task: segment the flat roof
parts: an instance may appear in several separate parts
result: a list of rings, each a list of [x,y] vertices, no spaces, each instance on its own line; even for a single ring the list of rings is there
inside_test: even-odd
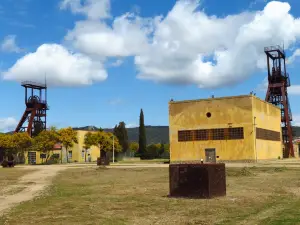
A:
[[[246,95],[230,96],[218,97],[202,99],[187,100],[175,101],[169,101],[169,104],[174,104],[187,103],[203,101],[221,100],[228,99],[246,98],[247,98],[251,97],[256,99],[260,101],[266,103],[264,104],[269,104],[271,106],[277,108],[275,109],[279,109],[280,108],[276,106],[271,103],[265,101],[254,95],[253,95],[249,94],[251,95]]]

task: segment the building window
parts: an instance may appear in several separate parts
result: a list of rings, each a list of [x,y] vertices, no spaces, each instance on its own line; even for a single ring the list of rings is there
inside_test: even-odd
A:
[[[273,141],[280,141],[280,132],[269,130],[261,128],[256,128],[256,137],[257,139]]]
[[[180,142],[195,141],[218,140],[233,140],[244,139],[244,131],[243,127],[239,127],[235,128],[228,128],[208,129],[188,130],[184,130],[178,131],[178,141]]]
[[[224,132],[225,134],[225,129],[212,129],[213,139],[214,140],[225,140],[225,137]]]
[[[192,130],[186,130],[182,131],[178,131],[178,141],[182,142],[187,141],[193,141],[193,137]]]
[[[244,139],[244,132],[243,127],[238,127],[236,128],[228,128],[228,138],[229,140]]]
[[[68,154],[68,158],[71,159],[72,159],[72,151],[69,151]]]
[[[194,131],[195,135],[195,141],[208,140],[208,130],[196,130]]]

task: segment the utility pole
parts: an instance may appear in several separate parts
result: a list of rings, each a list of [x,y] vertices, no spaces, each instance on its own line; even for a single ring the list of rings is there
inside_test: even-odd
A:
[[[113,136],[113,164],[114,162],[114,134]]]
[[[254,130],[253,128],[254,134],[253,133],[254,137],[254,144],[255,152],[256,164],[258,161],[257,153],[256,140],[256,117],[254,117]]]

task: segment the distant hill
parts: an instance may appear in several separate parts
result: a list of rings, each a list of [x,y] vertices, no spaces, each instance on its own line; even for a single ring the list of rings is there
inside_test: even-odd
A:
[[[167,126],[145,126],[146,130],[147,140],[147,144],[158,143],[162,142],[165,143],[169,143],[169,127]],[[138,142],[138,133],[139,127],[134,127],[136,128],[127,128],[129,141],[131,141]],[[74,128],[76,130],[98,130],[98,128],[94,126],[88,126],[84,127]],[[293,127],[294,135],[296,137],[300,137],[300,127]],[[111,133],[114,129],[109,129],[107,128],[103,130]]]
[[[294,126],[293,129],[293,136],[296,137],[300,137],[300,127],[296,126]]]
[[[147,140],[147,144],[157,143],[161,143],[161,142],[165,143],[169,143],[169,127],[167,126],[145,126],[146,130]],[[134,128],[127,128],[129,142],[138,142],[139,130],[138,126]],[[72,129],[77,130],[86,130],[95,131],[100,129],[94,126],[86,126],[84,127],[77,127]],[[110,128],[104,128],[103,130],[107,132],[111,132],[114,130]]]

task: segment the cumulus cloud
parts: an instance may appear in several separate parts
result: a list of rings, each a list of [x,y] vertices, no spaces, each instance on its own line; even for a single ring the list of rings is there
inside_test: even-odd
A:
[[[73,30],[69,31],[65,38],[66,41],[70,43],[79,51],[89,55],[103,58],[108,57],[123,57],[135,55],[139,53],[148,46],[148,40],[147,35],[152,31],[151,28],[152,20],[140,18],[131,13],[127,13],[114,19],[111,26],[102,21],[88,20],[78,21]]]
[[[110,0],[87,0],[83,1],[79,0],[63,0],[60,4],[60,9],[65,9],[70,8],[73,13],[78,14],[78,13],[83,14],[89,18],[90,19],[95,20],[99,19],[108,18],[110,17]]]
[[[292,56],[289,57],[287,61],[289,63],[287,64],[292,64],[300,55],[300,49],[296,49],[293,53]]]
[[[6,132],[14,130],[17,125],[18,121],[14,118],[13,117],[10,117],[6,118],[0,118],[0,131],[2,132]]]
[[[9,35],[5,37],[1,45],[1,50],[5,52],[13,52],[17,53],[21,52],[21,47],[20,49],[16,43],[16,36],[14,35]]]
[[[62,86],[68,86],[87,85],[97,81],[102,81],[107,78],[107,74],[103,67],[102,62],[94,61],[90,58],[84,55],[77,53],[72,53],[62,46],[57,44],[43,44],[34,52],[26,55],[20,59],[8,70],[2,73],[4,80],[12,80],[21,81],[28,80],[40,82],[44,82],[45,74],[47,77],[47,82],[49,85]]]
[[[174,7],[164,19],[160,22],[156,28],[151,46],[146,53],[136,56],[135,60],[140,72],[138,78],[167,82],[172,82],[192,84],[196,84],[200,87],[205,88],[213,88],[233,84],[244,80],[259,69],[265,68],[262,62],[264,55],[263,49],[266,46],[282,43],[283,38],[287,47],[291,46],[300,36],[300,21],[289,14],[290,8],[290,4],[275,1],[268,3],[262,11],[228,16],[224,18],[210,17],[206,15],[203,11],[196,11],[199,6],[199,1],[178,1]]]
[[[200,0],[178,0],[170,11],[164,16],[158,16],[151,18],[144,18],[132,13],[128,13],[114,18],[108,23],[106,19],[111,17],[109,0],[62,0],[60,5],[61,9],[69,9],[75,14],[79,13],[86,16],[85,20],[77,21],[73,29],[68,31],[65,37],[66,44],[79,53],[71,53],[63,47],[59,47],[62,51],[58,52],[49,49],[57,49],[56,45],[43,45],[35,52],[23,57],[4,76],[16,80],[37,78],[47,72],[47,77],[52,76],[52,82],[56,84],[89,84],[95,81],[103,81],[107,76],[102,64],[109,58],[121,60],[125,57],[133,57],[138,72],[137,78],[167,83],[194,84],[202,88],[214,88],[228,86],[243,81],[257,71],[266,68],[265,55],[263,49],[267,46],[281,44],[283,40],[286,48],[294,47],[300,36],[300,19],[293,17],[290,13],[291,6],[287,3],[276,1],[271,1],[260,11],[244,12],[224,17],[208,16],[200,7]],[[64,63],[56,58],[61,52],[68,60]],[[34,67],[25,66],[25,58],[29,62],[35,62]],[[300,52],[296,51],[290,59],[292,61],[298,56]],[[46,57],[46,51],[55,58]],[[47,61],[39,60],[41,54]]]
[[[292,122],[294,126],[300,126],[300,114],[295,114],[297,115],[293,115],[293,122]]]
[[[288,87],[288,94],[291,95],[300,95],[300,85],[290,85],[292,86]],[[268,87],[268,81],[267,76],[263,81],[263,82],[258,85],[256,89],[256,91],[261,91],[266,92]]]

